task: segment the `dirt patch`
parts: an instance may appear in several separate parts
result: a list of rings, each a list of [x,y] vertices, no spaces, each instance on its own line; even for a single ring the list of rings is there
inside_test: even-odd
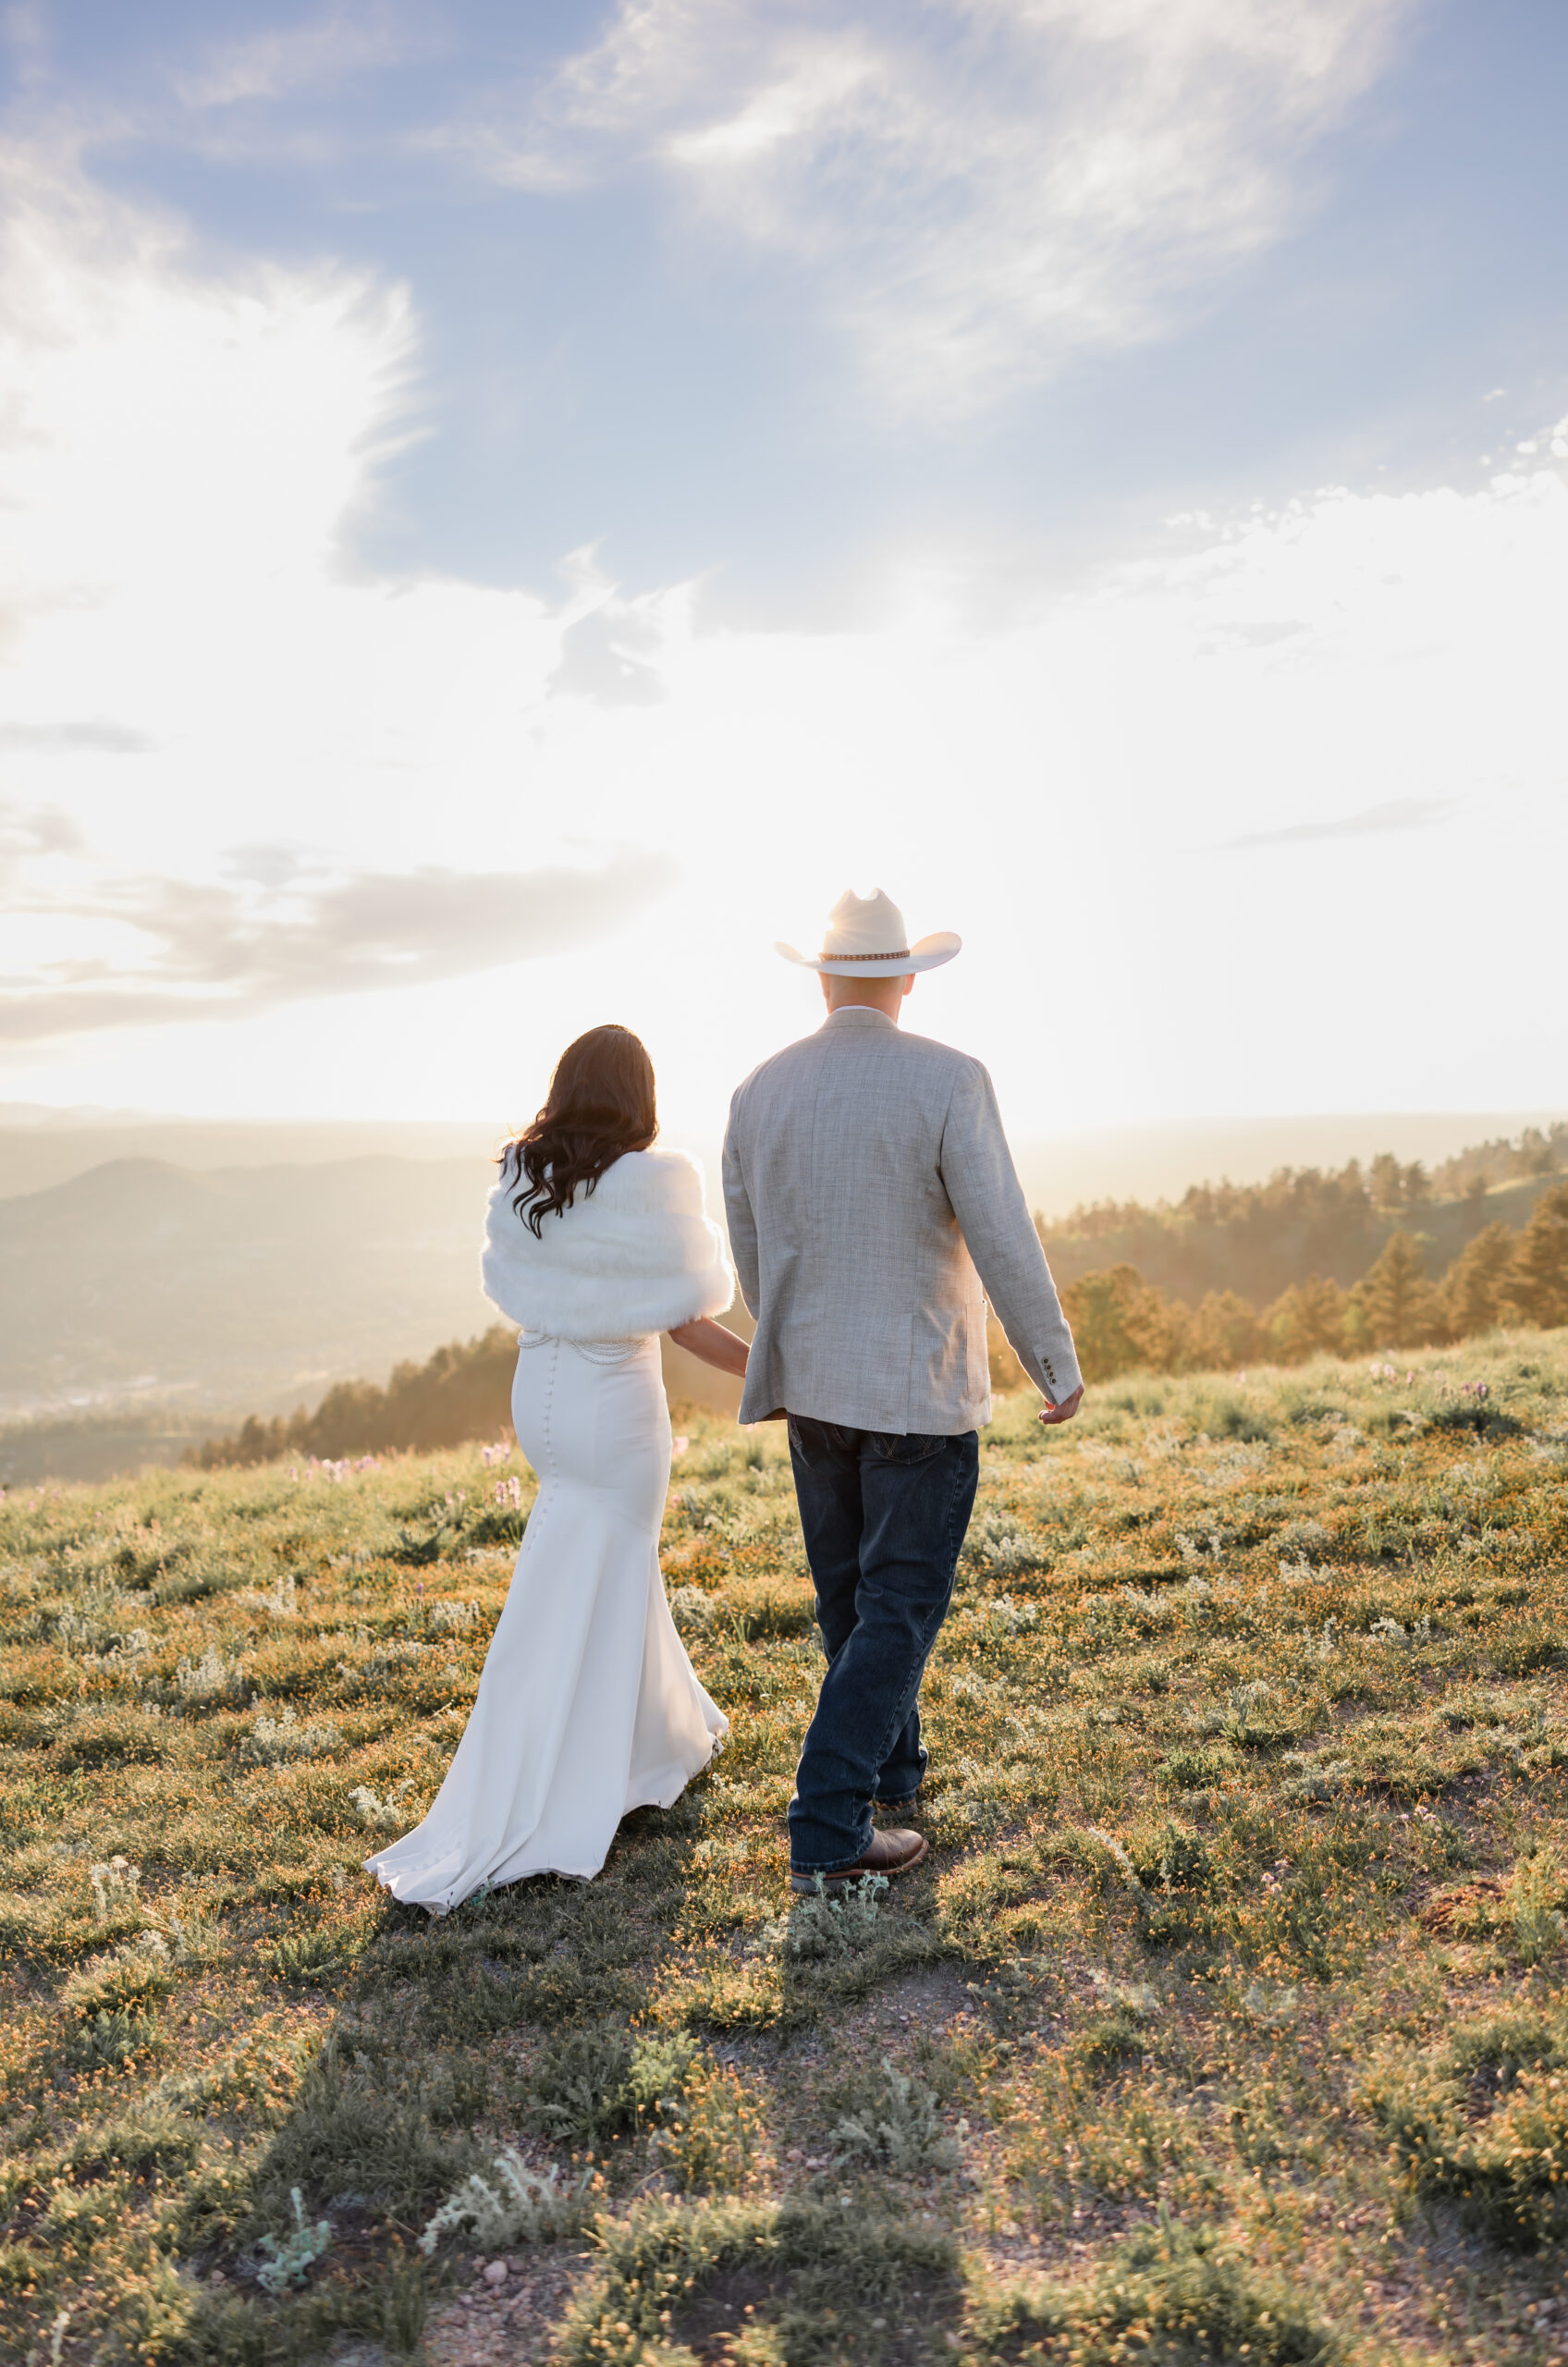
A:
[[[888,1982],[878,1993],[875,2001],[884,2017],[918,2023],[929,2027],[940,2027],[974,2008],[974,2001],[962,1971],[952,1965],[943,1965],[907,1972]]]
[[[1495,1919],[1503,1895],[1503,1883],[1494,1879],[1481,1879],[1465,1885],[1452,1886],[1432,1895],[1420,1910],[1419,1922],[1427,1932],[1473,1938],[1487,1932]]]
[[[433,2309],[425,2329],[424,2348],[431,2367],[490,2367],[490,2362],[507,2362],[507,2367],[539,2367],[554,2354],[558,2324],[576,2287],[588,2270],[592,2255],[578,2250],[545,2249],[535,2254],[508,2255],[508,2283],[498,2288],[486,2285],[477,2271],[466,2291]]]

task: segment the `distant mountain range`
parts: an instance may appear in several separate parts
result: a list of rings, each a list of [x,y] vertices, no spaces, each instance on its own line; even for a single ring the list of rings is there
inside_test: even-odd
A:
[[[1547,1125],[1565,1112],[1388,1113],[1216,1119],[1075,1131],[1046,1138],[1015,1140],[1015,1157],[1031,1207],[1058,1220],[1079,1205],[1105,1199],[1152,1201],[1179,1197],[1194,1181],[1259,1183],[1280,1167],[1335,1167],[1378,1151],[1432,1165],[1471,1144],[1519,1134],[1526,1125]],[[194,1171],[327,1164],[361,1158],[486,1163],[507,1129],[501,1122],[208,1121],[131,1112],[50,1109],[44,1105],[0,1102],[0,1199],[43,1191],[112,1159],[150,1159]],[[717,1194],[718,1138],[677,1134],[666,1135],[700,1159]]]
[[[58,1123],[38,1115],[38,1105],[0,1104],[0,1199],[46,1190],[100,1165],[123,1159],[149,1159],[203,1173],[221,1169],[319,1166],[361,1158],[391,1158],[423,1162],[465,1160],[484,1166],[503,1127],[480,1123],[208,1122],[117,1112],[60,1112]]]
[[[362,1158],[310,1165],[194,1171],[153,1159],[116,1159],[46,1189],[0,1201],[0,1416],[124,1404],[176,1394],[211,1417],[290,1406],[336,1380],[376,1369],[495,1319],[479,1291],[477,1245],[488,1170],[482,1160]]]

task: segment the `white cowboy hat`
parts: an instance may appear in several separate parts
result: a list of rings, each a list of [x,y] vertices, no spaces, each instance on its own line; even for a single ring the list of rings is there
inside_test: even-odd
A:
[[[951,931],[930,934],[910,946],[902,914],[880,889],[866,900],[847,889],[830,913],[820,956],[807,957],[787,943],[776,942],[774,950],[790,962],[820,973],[847,976],[888,977],[928,970],[950,961],[961,949],[962,939]]]

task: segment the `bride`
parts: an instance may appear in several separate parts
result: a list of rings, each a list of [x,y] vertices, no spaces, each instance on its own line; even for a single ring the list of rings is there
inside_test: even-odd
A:
[[[655,1150],[655,1074],[643,1043],[626,1028],[606,1024],[582,1035],[562,1055],[539,1117],[506,1147],[489,1205],[482,1273],[486,1295],[522,1328],[512,1401],[515,1432],[541,1483],[468,1724],[438,1796],[419,1828],[364,1862],[397,1898],[443,1915],[478,1889],[548,1871],[587,1879],[601,1870],[620,1817],[640,1805],[669,1806],[721,1744],[728,1723],[697,1680],[669,1615],[656,1555],[672,1448],[656,1334],[665,1331],[702,1360],[735,1377],[745,1374],[746,1343],[711,1318],[732,1302],[733,1276],[722,1232],[705,1216],[702,1173],[684,1153]]]

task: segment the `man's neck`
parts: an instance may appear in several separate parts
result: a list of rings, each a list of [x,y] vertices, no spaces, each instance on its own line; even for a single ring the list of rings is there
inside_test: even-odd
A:
[[[848,992],[835,995],[828,1005],[828,1018],[834,1018],[842,1011],[870,1011],[898,1025],[904,1002],[901,979],[889,982],[894,989],[894,993],[877,992],[869,981],[861,986],[851,986]]]

